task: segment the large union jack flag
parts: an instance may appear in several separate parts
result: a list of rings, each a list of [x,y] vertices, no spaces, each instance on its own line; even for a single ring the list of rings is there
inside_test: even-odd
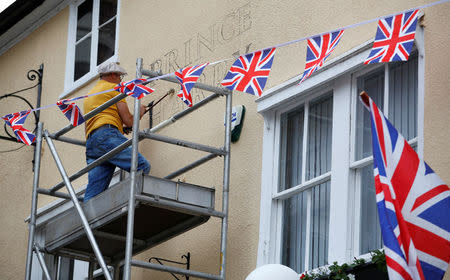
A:
[[[25,121],[31,110],[27,110],[29,111],[24,111],[18,112],[11,114],[9,114],[1,118],[13,129],[13,130],[18,140],[22,142],[27,145],[31,145],[35,140],[36,138],[34,134],[28,130],[23,127]]]
[[[382,62],[401,61],[407,61],[413,45],[414,40],[418,15],[419,10],[416,10],[389,17],[379,20],[377,31],[373,45],[373,47],[368,57],[364,63],[366,64]]]
[[[81,113],[81,112],[80,108],[74,103],[72,103],[66,104],[70,101],[66,100],[61,100],[56,103],[59,108],[66,117],[71,123],[74,127],[75,127],[81,124],[85,121]]]
[[[390,280],[397,279],[442,279],[450,260],[450,189],[417,154],[380,111],[373,101],[369,99],[371,115],[373,152],[374,160],[374,172],[377,204],[389,276]]]
[[[311,38],[307,40],[307,49],[305,70],[300,80],[299,84],[300,84],[309,77],[317,70],[324,65],[325,60],[329,57],[339,42],[343,34],[344,30],[340,30],[335,32],[321,35]]]
[[[184,68],[179,70],[175,72],[175,75],[181,84],[181,89],[178,95],[185,104],[190,107],[192,106],[192,97],[190,93],[191,90],[195,84],[202,73],[204,69],[208,64],[208,63],[198,65]]]
[[[246,92],[255,95],[261,96],[271,69],[275,52],[275,48],[271,48],[241,56],[234,62],[229,71],[221,83],[222,85],[231,90],[236,90]]]

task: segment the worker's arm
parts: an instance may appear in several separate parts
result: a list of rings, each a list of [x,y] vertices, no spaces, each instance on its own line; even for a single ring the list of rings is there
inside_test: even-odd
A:
[[[121,118],[123,122],[126,127],[132,127],[133,123],[133,115],[131,114],[127,105],[125,102],[119,102],[116,104],[118,109],[119,115]],[[145,107],[146,106],[142,105],[140,107],[140,117],[141,119],[145,112]]]

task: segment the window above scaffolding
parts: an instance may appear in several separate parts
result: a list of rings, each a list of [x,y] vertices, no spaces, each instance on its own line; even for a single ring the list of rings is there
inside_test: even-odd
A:
[[[404,136],[419,155],[423,155],[423,112],[424,102],[423,49],[423,27],[418,27],[414,49],[408,61],[385,64],[363,65],[362,61],[369,55],[371,42],[365,43],[332,60],[324,67],[298,87],[298,76],[267,91],[258,101],[258,110],[264,117],[264,131],[259,248],[258,253],[258,265],[270,263],[281,263],[299,272],[317,269],[334,262],[347,262],[356,257],[364,257],[369,252],[382,247],[381,231],[379,226],[374,188],[369,114],[359,100],[359,92],[366,91]]]
[[[65,90],[61,97],[66,96],[78,88],[96,77],[97,71],[97,67],[103,63],[118,60],[118,26],[120,0],[86,0],[84,1],[77,1],[70,6],[70,12],[66,59]]]

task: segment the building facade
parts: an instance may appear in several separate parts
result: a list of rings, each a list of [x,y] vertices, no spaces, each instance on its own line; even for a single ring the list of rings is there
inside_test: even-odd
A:
[[[246,115],[240,139],[231,145],[230,211],[227,256],[227,279],[244,279],[255,267],[270,263],[280,263],[290,267],[299,273],[336,262],[349,262],[382,247],[374,196],[369,115],[358,100],[358,92],[365,89],[418,153],[446,183],[450,181],[450,152],[447,148],[450,97],[448,91],[449,56],[450,4],[445,3],[422,9],[412,54],[407,62],[364,65],[376,32],[376,22],[346,29],[339,44],[322,69],[297,86],[305,65],[306,41],[278,48],[264,93],[259,97],[236,91],[233,95],[233,106],[245,105]],[[27,72],[44,64],[41,105],[53,104],[60,99],[85,95],[97,79],[97,65],[117,60],[128,72],[127,80],[135,78],[136,58],[143,58],[145,69],[170,73],[186,66],[207,62],[220,62],[206,67],[199,81],[217,87],[237,56],[285,42],[337,29],[426,4],[432,1],[383,1],[374,6],[368,1],[327,1],[323,2],[234,0],[214,1],[46,0],[0,35],[0,95],[36,84],[25,77]],[[31,200],[33,147],[3,140],[0,173],[2,177],[1,220],[3,227],[1,233],[0,279],[15,279],[24,277],[28,229],[24,221],[30,214]],[[214,274],[220,269],[220,220],[210,219],[207,223],[137,256],[141,261],[156,257],[178,259],[187,252],[191,252],[191,268]],[[215,101],[164,130],[160,134],[219,147],[223,140],[223,101]],[[153,141],[140,143],[140,150],[152,164],[151,176],[162,177],[198,158],[199,154]],[[176,179],[187,182],[216,188],[216,193],[221,192],[222,159],[218,158]],[[57,141],[57,147],[68,174],[72,174],[85,166],[84,148]],[[186,109],[186,105],[175,95],[171,95],[153,109],[153,126]],[[40,181],[40,187],[50,187],[61,181],[48,147],[44,144]],[[41,111],[40,118],[46,129],[53,132],[67,125],[67,121],[55,106]],[[144,104],[160,98],[172,87],[178,92],[178,85],[155,80],[150,86],[156,91],[142,100]],[[28,109],[22,100],[8,97],[0,100],[0,115]],[[133,267],[132,279],[172,279],[172,275]],[[73,279],[85,279],[88,267],[80,261],[67,266]],[[84,140],[84,126],[72,130],[67,136]],[[208,96],[209,92],[193,89],[194,104]],[[55,199],[41,194],[37,204],[42,208]],[[86,175],[74,182],[75,189],[82,189],[88,181]],[[35,105],[35,93],[33,89],[23,94]],[[149,115],[141,119],[140,128],[149,128]],[[25,128],[34,129],[33,117],[28,118]],[[33,271],[39,277],[39,268],[34,262]],[[127,97],[130,110],[134,101]],[[222,205],[217,196],[216,205]]]

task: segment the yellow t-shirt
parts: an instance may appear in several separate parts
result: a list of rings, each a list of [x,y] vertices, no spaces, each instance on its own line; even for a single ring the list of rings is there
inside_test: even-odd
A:
[[[90,132],[99,127],[106,124],[110,124],[116,126],[123,135],[123,122],[119,114],[118,109],[116,104],[113,105],[98,113],[93,117],[86,121],[85,126],[86,138]],[[84,110],[85,114],[89,112],[103,104],[107,101],[121,93],[115,91],[111,91],[106,93],[88,97],[84,101]],[[91,90],[88,94],[109,90],[115,87],[117,85],[115,83],[111,83],[103,80],[99,80],[95,86]],[[118,102],[122,102],[126,103],[126,99],[123,99]]]

